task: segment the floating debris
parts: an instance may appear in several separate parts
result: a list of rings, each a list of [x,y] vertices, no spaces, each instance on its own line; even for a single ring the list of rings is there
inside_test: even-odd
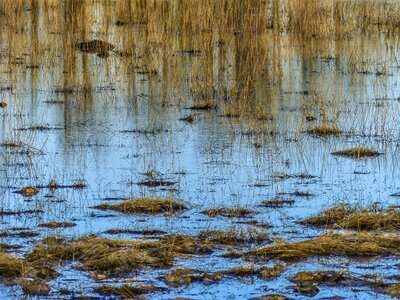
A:
[[[3,101],[1,101],[0,104],[0,108],[6,108],[7,107],[7,103]]]

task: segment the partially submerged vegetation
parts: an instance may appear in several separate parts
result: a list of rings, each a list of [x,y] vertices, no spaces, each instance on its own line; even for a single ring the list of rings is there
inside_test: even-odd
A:
[[[362,147],[354,147],[356,148],[351,148],[343,150],[333,152],[330,154],[337,156],[341,156],[350,158],[355,159],[361,159],[371,157],[375,157],[381,155],[382,153],[376,151],[368,148]]]
[[[135,299],[138,297],[137,296],[151,293],[158,292],[163,290],[163,288],[151,285],[133,286],[134,285],[123,284],[125,285],[117,286],[100,286],[95,289],[95,292],[97,292],[103,295],[117,295],[125,297],[123,298]]]
[[[358,230],[396,230],[400,229],[400,210],[396,209],[363,208],[359,208],[346,205],[339,205],[341,206],[336,206],[324,211],[318,215],[302,220],[300,223],[304,225],[322,227],[340,228]]]
[[[334,256],[366,257],[388,255],[398,255],[400,252],[400,237],[394,234],[390,235],[386,234],[362,233],[347,234],[329,233],[316,238],[298,242],[278,241],[272,245],[249,251],[245,256],[256,256],[268,260],[273,259],[277,259],[293,261],[298,261],[313,257]]]
[[[210,217],[222,216],[230,218],[235,217],[248,217],[256,213],[252,210],[246,208],[242,208],[238,207],[239,208],[221,208],[209,209],[202,212],[204,214],[205,214]]]
[[[168,199],[152,198],[147,198],[126,199],[122,202],[117,204],[101,204],[94,207],[94,208],[102,210],[112,210],[120,212],[127,214],[171,214],[175,213],[180,212],[187,209],[186,205],[180,201],[173,199]]]
[[[65,228],[77,226],[76,225],[75,223],[67,222],[61,222],[51,221],[53,222],[43,223],[38,225],[39,227],[50,228]]]
[[[39,193],[39,189],[36,188],[31,186],[27,186],[23,188],[14,192],[20,194],[26,197],[31,197],[38,194]]]
[[[310,134],[318,136],[323,136],[321,137],[328,136],[338,136],[341,132],[338,128],[334,127],[330,127],[324,124],[318,127],[315,127],[307,131]]]

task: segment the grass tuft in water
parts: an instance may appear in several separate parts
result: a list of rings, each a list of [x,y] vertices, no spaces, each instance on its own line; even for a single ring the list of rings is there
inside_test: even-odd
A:
[[[94,207],[94,208],[102,210],[112,210],[120,212],[127,214],[171,214],[179,212],[187,209],[186,205],[180,201],[173,199],[168,199],[152,198],[147,198],[126,199],[122,202],[117,204],[101,204]]]

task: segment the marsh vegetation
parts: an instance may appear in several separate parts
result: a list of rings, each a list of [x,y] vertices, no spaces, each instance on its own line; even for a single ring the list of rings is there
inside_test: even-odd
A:
[[[352,298],[369,299],[400,298],[400,246],[399,171],[398,164],[400,91],[398,85],[400,74],[399,54],[400,4],[394,0],[265,0],[69,0],[2,0],[0,6],[0,299],[97,297],[147,299],[191,298],[224,299],[287,299],[309,297],[332,299]]]

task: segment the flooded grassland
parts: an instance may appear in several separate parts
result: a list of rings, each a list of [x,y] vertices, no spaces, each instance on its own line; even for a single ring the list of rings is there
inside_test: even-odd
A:
[[[400,6],[396,1],[311,1],[145,0],[105,1],[0,0],[0,296],[4,299],[134,298],[169,299],[297,299],[314,297],[320,299],[387,299],[400,297],[400,187],[398,161],[399,150],[400,68],[399,58]]]

